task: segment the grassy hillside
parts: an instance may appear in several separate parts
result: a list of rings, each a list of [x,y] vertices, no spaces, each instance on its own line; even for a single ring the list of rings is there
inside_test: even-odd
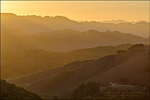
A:
[[[109,84],[109,82],[117,82],[117,84],[135,85],[139,86],[143,86],[147,87],[149,85],[148,82],[149,81],[148,76],[149,75],[147,71],[146,73],[146,70],[149,65],[149,49],[143,48],[145,49],[132,49],[127,51],[127,52],[117,55],[112,55],[106,56],[102,58],[84,64],[77,68],[76,69],[63,71],[59,73],[56,73],[56,74],[49,77],[43,78],[28,85],[26,88],[34,91],[38,91],[40,93],[45,96],[51,96],[56,95],[61,96],[70,94],[73,90],[75,88],[79,85],[79,84],[88,82],[90,81],[99,82],[102,84]]]
[[[31,83],[40,79],[42,79],[48,77],[49,77],[56,74],[61,72],[64,71],[69,70],[67,71],[75,69],[84,64],[88,62],[94,61],[92,60],[86,60],[84,61],[78,61],[72,62],[63,66],[57,68],[53,68],[48,70],[43,71],[28,75],[22,76],[18,78],[10,80],[10,82],[24,86],[25,86]]]
[[[60,67],[71,62],[76,61],[81,61],[86,60],[97,59],[105,56],[108,55],[116,54],[117,50],[123,50],[128,48],[132,45],[130,44],[121,44],[123,45],[113,46],[101,46],[93,48],[80,49],[72,51],[66,52],[53,52],[40,49],[34,49],[26,50],[23,52],[13,52],[5,54],[2,54],[2,78],[10,78],[24,75],[29,74],[40,71],[45,70],[52,68]]]
[[[45,100],[41,98],[38,94],[28,91],[21,87],[18,87],[13,84],[8,83],[4,80],[0,80],[0,85],[1,83],[0,87],[1,91],[0,90],[1,94],[0,92],[1,96],[0,94],[0,100]]]

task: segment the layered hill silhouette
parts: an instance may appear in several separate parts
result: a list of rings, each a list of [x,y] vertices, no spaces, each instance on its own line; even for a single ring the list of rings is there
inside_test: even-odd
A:
[[[1,46],[2,50],[1,55],[2,56],[1,61],[1,78],[6,79],[9,83],[1,79],[1,96],[0,94],[2,100],[43,100],[37,93],[38,93],[44,97],[48,100],[53,96],[58,96],[61,98],[71,96],[73,95],[73,91],[79,90],[78,95],[80,96],[81,92],[91,91],[86,88],[80,90],[80,86],[91,83],[98,84],[103,86],[120,85],[140,87],[146,87],[145,93],[147,93],[150,85],[149,80],[150,67],[149,62],[150,62],[149,39],[150,39],[149,32],[149,22],[139,21],[141,22],[130,22],[122,20],[114,20],[98,22],[94,21],[85,21],[83,22],[75,21],[63,16],[58,16],[54,17],[46,16],[44,17],[32,15],[30,16],[19,16],[12,13],[1,13]],[[96,95],[101,96],[98,91]],[[56,97],[52,100],[58,100]],[[89,96],[88,92],[85,97]],[[15,86],[17,85],[22,86],[22,87]],[[94,90],[92,86],[90,88]],[[74,100],[72,99],[66,99],[69,100]],[[34,91],[34,93],[29,91]],[[95,89],[97,90],[97,86]]]
[[[25,34],[24,32],[17,30],[6,30],[2,31],[2,53],[17,52],[18,52],[30,49],[42,49],[50,51],[54,51],[61,52],[74,50],[78,49],[89,48],[100,46],[113,45],[117,45],[125,43],[129,43],[133,44],[140,43],[148,43],[149,38],[144,38],[134,35],[127,33],[123,33],[116,31],[111,31],[101,32],[94,30],[90,30],[82,32],[76,31],[70,29],[67,29],[63,30],[58,30],[49,32],[45,32],[33,34]]]
[[[131,46],[131,44],[120,44],[122,45],[114,46],[101,46],[93,48],[89,48],[81,49],[76,50],[67,52],[54,52],[41,49],[32,49],[26,50],[22,52],[12,52],[4,54],[2,54],[2,71],[1,69],[2,74],[2,78],[7,78],[18,77],[24,75],[33,73],[53,68],[59,67],[74,61],[81,61],[86,60],[97,59],[103,57],[107,55],[116,54],[117,50],[125,50]]]
[[[79,84],[89,82],[89,81],[98,82],[102,84],[108,85],[110,81],[111,82],[114,82],[118,84],[127,85],[148,86],[149,84],[148,73],[147,68],[149,68],[149,50],[148,48],[145,48],[141,49],[130,49],[126,52],[122,53],[118,55],[109,55],[96,60],[86,62],[84,61],[81,65],[79,64],[68,70],[67,69],[62,71],[56,72],[43,77],[33,82],[32,79],[34,79],[33,75],[25,76],[23,81],[23,77],[15,80],[14,83],[20,82],[22,84],[26,84],[27,82],[26,88],[27,89],[38,92],[44,96],[52,96],[56,95],[59,96],[63,96],[68,95],[73,92],[73,91]],[[27,77],[30,78],[30,84],[27,80]],[[41,76],[41,72],[40,71],[39,75]],[[49,72],[51,72],[50,69]]]
[[[87,22],[89,21],[83,22],[79,22],[71,20],[66,17],[60,16],[52,17],[46,16],[44,17],[32,15],[30,16],[20,16],[10,13],[1,13],[2,30],[9,29],[18,29],[28,33],[31,33],[46,32],[63,29],[70,29],[80,31],[86,31],[92,29],[100,31],[108,31],[106,30],[116,31],[116,30],[121,32],[124,33],[132,33],[132,34],[144,37],[148,37],[149,31],[149,23],[145,22],[138,22],[134,24],[122,20],[114,21],[107,21],[99,22],[93,21]],[[113,24],[116,23],[119,22],[119,24]]]

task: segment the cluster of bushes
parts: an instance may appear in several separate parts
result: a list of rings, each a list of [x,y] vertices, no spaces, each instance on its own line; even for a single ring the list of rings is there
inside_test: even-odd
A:
[[[143,44],[134,44],[136,45],[132,45],[129,49],[142,49],[146,46]]]
[[[129,49],[128,47],[128,50],[133,50],[142,49],[146,46],[143,44],[136,44],[132,45]],[[118,50],[117,52],[118,54],[122,54],[128,51],[126,50]]]
[[[21,87],[18,87],[13,84],[11,84],[7,82],[4,80],[0,80],[0,85],[1,83],[0,87],[1,91],[0,92],[1,96],[0,94],[0,100],[45,100],[38,95],[38,94],[28,91]]]

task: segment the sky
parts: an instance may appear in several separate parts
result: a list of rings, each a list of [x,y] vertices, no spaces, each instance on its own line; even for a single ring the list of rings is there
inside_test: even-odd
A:
[[[1,1],[1,13],[13,13],[19,15],[24,15],[51,16],[64,16],[69,18],[70,19],[78,21],[94,21],[113,20],[120,20],[120,19],[128,21],[133,21],[142,20],[149,21],[149,1],[107,1]]]

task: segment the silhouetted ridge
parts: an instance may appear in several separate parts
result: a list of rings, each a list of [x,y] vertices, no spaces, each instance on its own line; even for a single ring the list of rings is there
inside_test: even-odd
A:
[[[2,26],[3,24],[2,30],[10,28],[11,29],[20,29],[25,32],[28,33],[32,33],[30,34],[42,32],[47,32],[55,30],[66,29],[70,29],[82,32],[83,31],[89,30],[92,29],[100,31],[104,31],[103,32],[108,30],[113,31],[119,31],[123,33],[132,33],[132,34],[144,37],[147,37],[149,33],[149,23],[145,22],[138,22],[133,24],[132,22],[128,23],[123,23],[113,24],[115,23],[118,22],[125,22],[121,20],[117,21],[114,22],[114,23],[102,23],[97,21],[88,21],[80,22],[71,20],[66,17],[62,16],[51,17],[47,16],[44,17],[33,15],[22,16],[13,14],[6,13],[1,13],[1,18]]]
[[[0,95],[0,99],[3,100],[45,100],[41,98],[38,94],[28,91],[21,87],[18,87],[13,84],[8,83],[4,80],[0,80],[0,90],[1,88]]]

